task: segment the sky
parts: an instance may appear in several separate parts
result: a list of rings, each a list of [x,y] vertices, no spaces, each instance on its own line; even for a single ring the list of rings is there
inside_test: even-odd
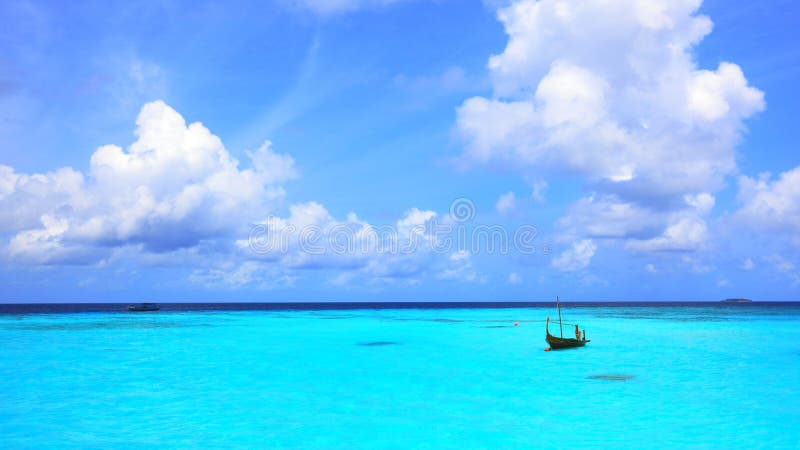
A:
[[[790,1],[601,0],[349,0],[205,1],[47,2],[14,0],[0,3],[0,233],[0,302],[265,301],[547,301],[558,295],[567,300],[717,300],[732,297],[772,300],[800,300],[800,130],[799,126],[800,7]]]

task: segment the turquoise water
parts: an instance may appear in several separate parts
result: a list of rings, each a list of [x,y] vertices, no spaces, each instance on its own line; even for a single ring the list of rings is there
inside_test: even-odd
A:
[[[245,448],[484,448],[581,447],[800,448],[800,307],[619,307],[567,309],[565,319],[585,326],[592,342],[584,349],[544,352],[543,320],[553,309],[443,309],[405,310],[185,312],[0,315],[0,440],[3,448],[145,448],[234,447]],[[631,376],[625,381],[601,379],[610,374]]]

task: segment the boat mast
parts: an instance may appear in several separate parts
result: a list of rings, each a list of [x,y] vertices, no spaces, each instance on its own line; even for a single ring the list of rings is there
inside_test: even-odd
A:
[[[561,315],[560,304],[560,300],[558,296],[557,297],[557,306],[559,318],[560,336],[562,339],[563,337],[563,327]]]

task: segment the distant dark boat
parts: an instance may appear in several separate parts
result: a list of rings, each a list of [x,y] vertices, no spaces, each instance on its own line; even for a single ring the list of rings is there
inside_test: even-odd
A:
[[[150,303],[143,303],[139,305],[130,305],[126,307],[127,311],[136,312],[157,311],[161,308],[158,304]]]
[[[722,300],[722,303],[752,303],[752,300],[748,299],[740,298],[730,298],[728,299]]]
[[[563,338],[563,325],[565,325],[561,319],[560,302],[559,298],[557,296],[557,307],[559,318],[558,322],[559,326],[560,336],[558,337],[554,336],[549,333],[549,328],[550,318],[547,316],[546,323],[546,341],[550,346],[550,348],[545,350],[551,349],[555,350],[571,348],[582,347],[591,341],[586,339],[586,333],[584,328],[582,336],[577,324],[565,324],[567,325],[575,325],[575,338]]]

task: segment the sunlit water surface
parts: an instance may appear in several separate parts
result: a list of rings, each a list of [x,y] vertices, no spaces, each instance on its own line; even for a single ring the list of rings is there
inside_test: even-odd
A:
[[[591,343],[584,349],[545,352],[543,319],[553,309],[420,309],[325,311],[246,311],[0,315],[0,440],[3,448],[213,447],[312,448],[552,448],[581,447],[800,448],[800,307],[766,307],[622,307],[565,309],[565,319],[586,326]]]

